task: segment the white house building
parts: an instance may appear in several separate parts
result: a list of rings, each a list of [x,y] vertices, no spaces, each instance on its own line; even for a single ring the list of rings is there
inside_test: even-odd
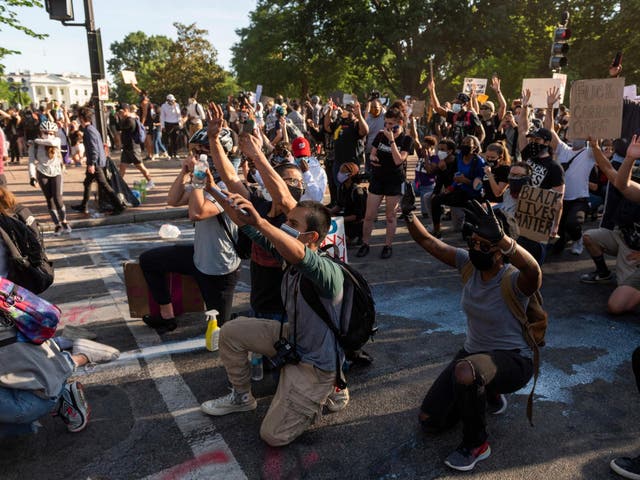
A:
[[[27,93],[36,104],[46,100],[57,100],[68,105],[78,104],[82,105],[86,103],[90,100],[92,91],[91,81],[90,77],[74,73],[63,73],[59,74],[47,73],[32,73],[29,71],[22,71],[15,73],[9,73],[4,76],[4,80],[10,82],[18,83],[27,88]]]

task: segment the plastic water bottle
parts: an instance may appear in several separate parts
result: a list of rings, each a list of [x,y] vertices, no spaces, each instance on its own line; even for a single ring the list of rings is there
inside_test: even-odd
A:
[[[205,335],[205,343],[207,350],[212,351],[217,351],[219,348],[219,342],[220,328],[218,325],[217,319],[218,311],[214,309],[206,312],[207,329]]]
[[[197,188],[201,188],[204,187],[206,180],[206,173],[209,167],[206,154],[201,154],[198,161],[194,167],[192,184]]]
[[[179,237],[181,233],[180,229],[174,225],[168,224],[163,224],[160,228],[158,233],[161,239],[174,239]]]
[[[141,200],[143,203],[146,199],[147,189],[147,180],[143,178],[140,182],[140,194]]]
[[[262,380],[264,375],[263,366],[263,360],[262,355],[258,353],[252,352],[250,361],[251,363],[251,379],[254,381],[258,381]]]

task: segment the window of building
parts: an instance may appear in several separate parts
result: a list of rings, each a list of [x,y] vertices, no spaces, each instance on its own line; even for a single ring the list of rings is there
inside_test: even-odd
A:
[[[40,87],[40,86],[36,88],[37,93],[38,95],[42,95],[44,92],[43,87]]]
[[[76,88],[75,92],[75,96],[78,96],[79,92]]]
[[[88,90],[85,89],[84,91],[84,95],[87,96],[88,94]]]

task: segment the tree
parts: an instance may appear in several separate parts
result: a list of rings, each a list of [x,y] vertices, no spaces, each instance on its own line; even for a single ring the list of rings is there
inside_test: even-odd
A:
[[[123,69],[135,71],[140,88],[146,89],[153,99],[164,92],[151,91],[157,85],[155,80],[159,71],[163,69],[167,61],[173,42],[170,38],[160,35],[147,36],[144,32],[139,31],[128,34],[121,42],[111,43],[110,49],[113,57],[107,62],[107,69],[114,79],[115,87],[115,97],[120,101],[135,103],[137,96],[136,92],[129,86],[124,84],[120,73]]]
[[[38,0],[5,0],[0,3],[0,30],[6,26],[20,31],[32,37],[40,39],[46,38],[48,35],[38,33],[27,27],[20,22],[17,17],[16,7],[35,7],[42,8],[43,6],[42,2]],[[19,51],[5,48],[0,46],[0,60],[7,55],[12,54],[19,53]],[[4,65],[0,64],[0,74],[4,69]]]

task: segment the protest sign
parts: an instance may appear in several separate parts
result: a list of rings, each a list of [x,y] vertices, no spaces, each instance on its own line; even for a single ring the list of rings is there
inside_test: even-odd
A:
[[[262,94],[263,86],[259,84],[258,84],[256,88],[255,95],[255,103],[260,102]]]
[[[126,70],[122,70],[121,73],[123,80],[124,84],[137,84],[136,75],[135,77],[135,72]]]
[[[109,90],[108,81],[105,79],[99,79],[97,80],[98,92],[98,96],[99,100],[104,101],[109,99]]]
[[[534,241],[545,243],[549,240],[550,234],[557,211],[556,204],[560,199],[562,194],[554,190],[548,190],[530,186],[523,186],[518,198],[517,207],[515,214],[515,218],[520,230],[520,235]]]
[[[560,90],[560,96],[559,103],[563,103],[564,101],[564,97],[566,89],[567,80],[567,76],[566,74],[558,73],[553,73],[553,77],[552,78],[556,79],[560,79],[562,82]]]
[[[624,78],[581,80],[573,82],[570,93],[571,109],[571,121],[568,136],[569,140],[578,139],[586,139],[590,136],[594,138],[616,138],[620,137],[622,129]]]
[[[340,216],[341,217],[332,217],[330,230],[321,245],[321,246],[330,245],[336,245],[338,257],[342,262],[348,263],[346,239],[344,224],[344,218]],[[335,254],[330,249],[329,254]]]
[[[419,117],[423,115],[425,111],[425,108],[426,102],[421,100],[415,100],[412,105],[412,114],[417,117]]]
[[[624,89],[623,94],[623,98],[635,101],[637,96],[637,87],[634,83],[634,85],[625,86]]]
[[[486,88],[488,80],[481,78],[470,78],[466,77],[468,78],[464,78],[463,87],[463,93],[471,94],[472,86],[475,87],[476,94],[486,94]]]
[[[342,105],[353,104],[354,102],[354,96],[351,94],[344,94],[342,97]]]
[[[557,78],[533,78],[531,79],[523,79],[522,91],[530,90],[531,96],[529,102],[530,106],[537,108],[547,108],[547,92],[554,87],[561,89],[562,87],[562,80]],[[555,102],[554,107],[555,108],[559,107],[559,102]]]

